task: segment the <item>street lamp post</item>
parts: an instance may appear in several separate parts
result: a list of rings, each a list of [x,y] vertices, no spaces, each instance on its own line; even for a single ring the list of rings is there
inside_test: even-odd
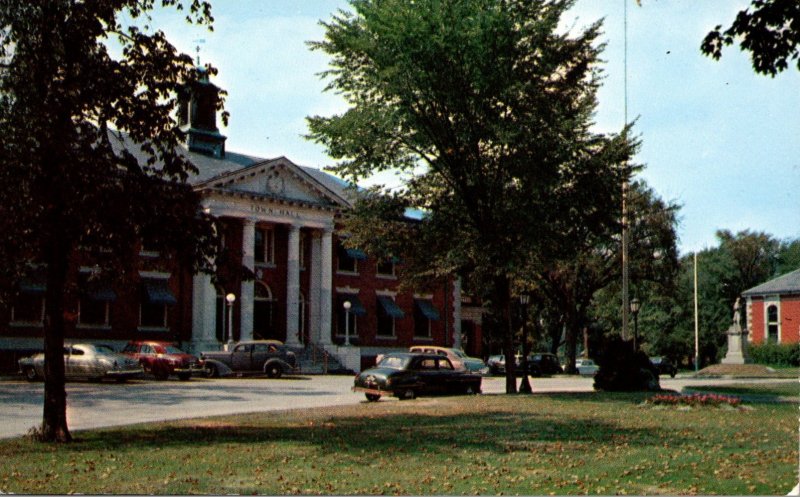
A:
[[[343,307],[345,311],[345,345],[350,347],[349,319],[350,311],[353,304],[348,300],[343,303]]]
[[[225,298],[227,305],[228,316],[227,325],[227,340],[226,346],[227,350],[230,350],[233,343],[233,335],[232,337],[233,330],[232,326],[233,322],[233,305],[236,299],[236,295],[232,293],[228,293]]]
[[[641,303],[637,298],[633,298],[630,302],[630,311],[633,316],[634,320],[634,328],[633,345],[634,350],[638,350],[638,314],[641,308]]]

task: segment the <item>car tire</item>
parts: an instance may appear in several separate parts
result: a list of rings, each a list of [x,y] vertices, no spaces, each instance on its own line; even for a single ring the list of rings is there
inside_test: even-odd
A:
[[[211,378],[216,378],[220,377],[218,368],[213,364],[206,364],[206,377]]]
[[[473,384],[468,384],[465,389],[465,392],[463,392],[467,395],[474,395],[478,393],[478,392]]]
[[[379,400],[381,396],[376,394],[374,394],[366,393],[365,395],[367,400],[370,402],[375,402]]]
[[[23,375],[24,375],[26,380],[30,382],[34,382],[38,380],[39,379],[34,367],[26,367],[23,371]]]
[[[183,381],[187,381],[191,378],[191,374],[186,373],[182,373],[177,375],[179,380]]]
[[[416,392],[412,389],[408,389],[410,390],[406,390],[399,393],[398,398],[401,400],[412,400],[416,398]]]
[[[277,379],[281,377],[283,371],[279,364],[267,364],[264,369],[267,377],[273,379]]]

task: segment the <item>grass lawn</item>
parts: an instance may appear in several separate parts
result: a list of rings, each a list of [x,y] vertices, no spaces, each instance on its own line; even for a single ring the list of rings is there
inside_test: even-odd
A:
[[[8,493],[241,494],[484,494],[785,494],[798,482],[798,407],[791,404],[752,404],[746,409],[703,407],[690,410],[640,405],[648,394],[583,393],[522,396],[488,395],[378,402],[324,410],[310,410],[209,418],[75,433],[77,442],[57,447],[23,439],[0,441],[0,491]]]

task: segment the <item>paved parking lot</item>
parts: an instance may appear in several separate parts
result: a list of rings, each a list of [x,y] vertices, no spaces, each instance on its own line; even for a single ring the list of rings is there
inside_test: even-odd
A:
[[[352,376],[301,376],[278,379],[255,378],[195,379],[187,382],[138,380],[123,384],[105,383],[71,382],[67,384],[69,427],[73,430],[193,417],[302,408],[320,408],[365,402],[364,396],[350,391],[353,381]],[[19,378],[0,381],[0,438],[20,436],[42,421],[43,383],[27,383]],[[593,379],[560,375],[549,378],[535,378],[532,383],[535,392],[592,391]],[[680,391],[687,384],[731,383],[743,380],[699,380],[679,377],[673,379],[661,377],[662,388]],[[505,391],[505,379],[500,377],[484,378],[482,390],[484,394],[499,394]]]

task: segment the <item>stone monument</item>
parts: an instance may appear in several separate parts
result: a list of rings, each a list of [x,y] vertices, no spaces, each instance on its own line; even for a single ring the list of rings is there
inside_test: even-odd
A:
[[[741,325],[740,313],[741,309],[740,299],[737,297],[736,301],[733,308],[733,322],[726,332],[728,342],[728,346],[726,355],[721,362],[724,364],[746,364],[750,362],[747,350],[747,329],[743,329]]]

